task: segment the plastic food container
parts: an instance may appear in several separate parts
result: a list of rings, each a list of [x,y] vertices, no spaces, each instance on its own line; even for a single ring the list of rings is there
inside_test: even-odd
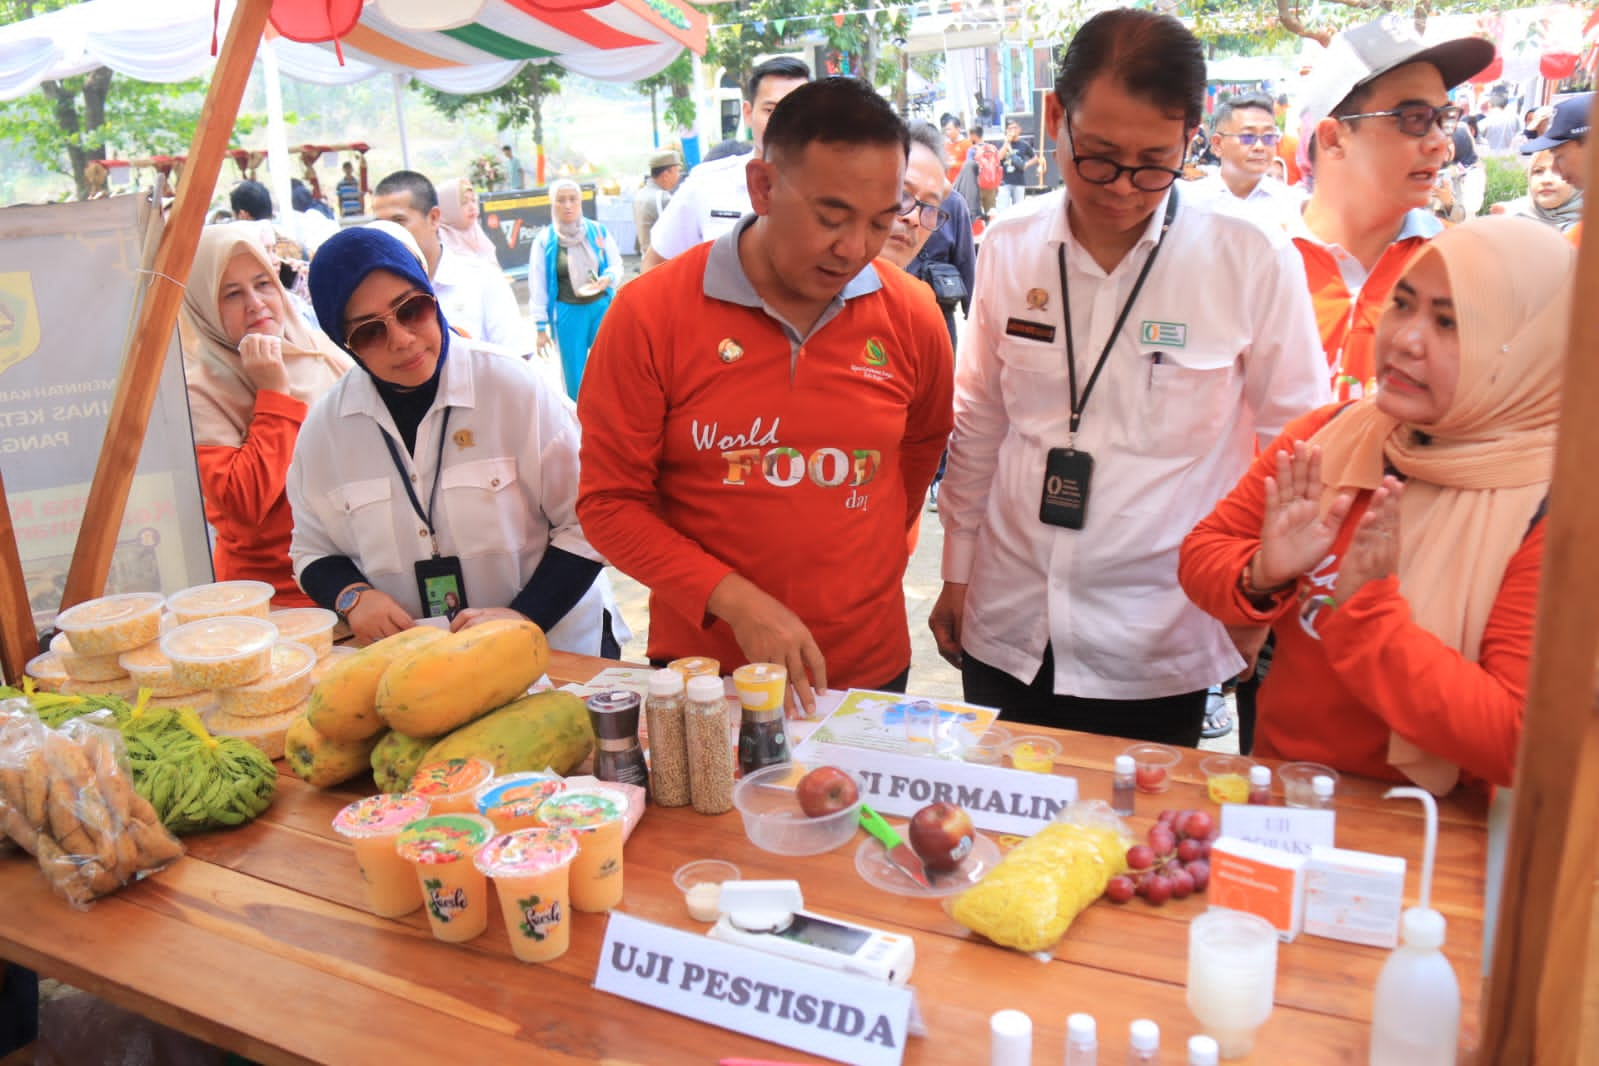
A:
[[[1132,757],[1135,763],[1135,783],[1138,791],[1150,794],[1164,793],[1170,786],[1172,773],[1182,757],[1177,748],[1157,743],[1138,743],[1127,748],[1123,753]]]
[[[158,640],[118,656],[119,664],[139,688],[149,689],[152,697],[161,699],[184,696],[196,690],[178,683],[173,672],[172,662],[161,650]]]
[[[836,849],[854,838],[858,825],[860,800],[837,812],[816,818],[808,817],[798,805],[794,784],[800,775],[793,764],[784,763],[763,768],[742,778],[733,789],[733,804],[741,815],[747,836],[758,847],[777,854],[797,856],[819,854]],[[864,795],[867,790],[852,772],[859,794]]]
[[[1061,743],[1056,739],[1039,735],[1025,735],[1014,740],[1008,749],[1013,769],[1049,774],[1053,772],[1054,760],[1061,752]]]
[[[302,701],[279,713],[262,717],[239,717],[214,708],[203,716],[204,724],[214,735],[241,739],[255,746],[271,759],[282,759],[285,755],[287,730],[297,718],[306,712],[308,701]]]
[[[194,711],[202,717],[215,711],[217,706],[216,694],[208,689],[176,696],[149,699],[146,704],[146,709],[167,709],[180,710],[186,708]]]
[[[271,649],[277,641],[277,628],[264,618],[240,617],[221,617],[182,624],[160,637],[160,649],[172,662],[175,681],[195,689],[218,689],[250,684],[263,678],[271,668]]]
[[[61,665],[69,678],[78,681],[94,682],[118,680],[128,676],[128,672],[119,665],[117,654],[86,656],[75,652],[66,633],[57,633],[53,638],[48,649],[60,658]]]
[[[60,684],[59,693],[65,695],[100,696],[115,696],[131,703],[137,698],[137,687],[128,676],[116,680],[100,682],[89,682],[77,681],[69,678]]]
[[[268,618],[278,629],[281,640],[301,643],[310,647],[318,660],[329,654],[333,647],[333,631],[339,619],[335,612],[322,608],[292,608],[270,612]]]
[[[357,654],[360,649],[345,645],[336,645],[324,656],[318,659],[311,671],[311,683],[314,688],[327,674],[331,670],[346,657]]]
[[[741,880],[741,872],[736,865],[720,860],[709,859],[691,862],[679,867],[674,875],[674,883],[683,894],[689,914],[694,920],[707,923],[715,922],[720,914],[719,901],[721,885],[725,882]]]
[[[38,690],[49,692],[58,692],[62,684],[69,680],[68,676],[59,656],[50,651],[36,656],[26,664],[25,674],[33,679]]]
[[[173,612],[180,624],[218,617],[254,617],[264,619],[269,618],[269,605],[275,590],[272,585],[260,581],[240,580],[220,582],[194,586],[173,594],[167,601],[168,609]]]
[[[55,625],[70,638],[74,654],[86,656],[112,655],[131,650],[156,639],[159,634],[161,613],[164,597],[157,593],[132,593],[103,597],[78,604],[60,613]]]
[[[1005,728],[998,726],[991,726],[964,750],[963,759],[967,762],[988,765],[998,765],[1013,741],[1012,734]]]
[[[1227,754],[1214,754],[1201,760],[1201,770],[1206,777],[1207,791],[1211,801],[1218,804],[1243,804],[1248,802],[1250,770],[1256,765],[1253,760],[1243,755]]]
[[[1339,777],[1338,772],[1322,764],[1307,762],[1295,762],[1281,766],[1277,773],[1283,789],[1284,805],[1290,807],[1309,808],[1322,806],[1315,796],[1312,783],[1314,778],[1320,776],[1330,777],[1336,786]]]
[[[277,714],[309,697],[311,689],[311,672],[316,660],[315,653],[305,644],[280,640],[270,648],[270,666],[266,676],[248,685],[220,689],[217,694],[219,707],[223,712],[239,717],[263,717]]]

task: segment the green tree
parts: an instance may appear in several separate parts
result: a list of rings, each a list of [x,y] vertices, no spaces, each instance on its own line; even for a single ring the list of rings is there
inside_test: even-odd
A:
[[[550,97],[559,94],[564,69],[553,64],[543,65],[528,63],[514,77],[498,88],[487,92],[469,95],[450,94],[430,87],[422,87],[422,94],[432,106],[447,118],[455,118],[466,112],[496,116],[506,128],[530,126],[539,162],[539,180],[543,181],[542,164],[545,152],[544,129],[544,104]]]
[[[879,7],[867,12],[838,14],[835,0],[742,0],[719,13],[722,25],[712,36],[706,56],[744,82],[758,54],[793,50],[801,45],[802,39],[820,32],[827,51],[837,54],[841,69],[877,85],[890,85],[903,77],[899,63],[884,63],[884,44],[907,37],[910,24],[909,7]]]
[[[693,128],[697,113],[693,97],[693,64],[691,54],[685,49],[674,61],[658,73],[633,84],[636,90],[650,99],[652,131],[655,143],[660,144],[660,134],[658,108],[658,95],[665,90],[668,94],[665,109],[665,117],[669,128],[688,130]]]

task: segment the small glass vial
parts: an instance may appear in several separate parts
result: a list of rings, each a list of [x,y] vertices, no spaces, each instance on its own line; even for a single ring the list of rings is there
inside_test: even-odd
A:
[[[1075,1013],[1068,1016],[1065,1049],[1064,1066],[1097,1066],[1097,1032],[1095,1019],[1091,1015],[1084,1013]]]
[[[651,673],[645,707],[650,759],[650,793],[654,802],[662,806],[679,807],[691,803],[685,717],[685,684],[682,674],[670,669],[662,669]]]
[[[1111,807],[1116,815],[1129,816],[1135,814],[1136,786],[1136,763],[1131,755],[1118,755],[1114,761]]]
[[[1018,1010],[1006,1009],[993,1014],[990,1021],[991,1041],[990,1066],[1032,1066],[1032,1021],[1026,1013]]]
[[[1148,1019],[1140,1019],[1131,1023],[1129,1031],[1129,1049],[1128,1060],[1129,1066],[1151,1066],[1159,1063],[1160,1032],[1157,1023]]]
[[[1312,780],[1312,807],[1318,809],[1333,809],[1335,785],[1334,779],[1326,775],[1316,775]]]
[[[1209,1036],[1201,1034],[1190,1037],[1188,1044],[1188,1066],[1219,1066],[1219,1046],[1217,1041]]]
[[[708,815],[721,814],[732,808],[734,762],[729,718],[723,684],[719,677],[697,676],[688,681],[685,714],[685,735],[688,759],[691,802],[696,812]]]
[[[1271,779],[1273,775],[1269,766],[1258,764],[1250,768],[1249,781],[1248,804],[1270,806],[1272,801]]]

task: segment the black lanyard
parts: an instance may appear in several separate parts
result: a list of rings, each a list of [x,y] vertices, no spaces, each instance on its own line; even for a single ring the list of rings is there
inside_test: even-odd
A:
[[[1109,357],[1121,330],[1148,276],[1174,220],[1178,202],[1178,193],[1174,184],[1170,189],[1167,205],[1157,242],[1143,266],[1106,342],[1098,361],[1080,395],[1078,394],[1074,344],[1067,278],[1064,241],[1058,248],[1058,264],[1067,351],[1071,401],[1069,431],[1069,445],[1075,448],[1075,439],[1088,398]]]
[[[439,550],[431,516],[435,506],[439,484],[442,479],[442,460],[451,408],[447,406],[444,410],[439,436],[438,454],[435,471],[435,476],[429,498],[428,509],[424,511],[408,475],[396,444],[387,432],[380,429],[380,433],[390,454],[415,513],[424,523],[430,538],[433,558],[439,558]]]

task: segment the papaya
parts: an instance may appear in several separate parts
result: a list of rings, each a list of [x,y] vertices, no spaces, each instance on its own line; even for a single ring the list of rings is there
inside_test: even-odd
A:
[[[332,740],[355,741],[369,738],[384,730],[384,723],[375,710],[375,700],[381,678],[391,665],[418,648],[446,639],[449,634],[429,626],[416,626],[376,642],[334,664],[312,690],[306,716],[320,734]]]
[[[292,770],[305,781],[317,788],[329,788],[368,770],[371,752],[380,740],[379,736],[350,741],[333,740],[321,733],[303,715],[290,724],[285,734],[285,758]]]
[[[389,727],[412,737],[439,737],[521,696],[545,671],[549,661],[549,645],[542,630],[531,621],[497,619],[462,630],[410,652],[383,674],[376,693],[376,712]]]
[[[569,692],[547,691],[516,700],[458,729],[431,746],[422,760],[424,764],[456,758],[479,758],[494,762],[497,774],[548,769],[565,776],[583,762],[593,748],[594,736],[584,703]]]
[[[371,754],[370,760],[377,787],[384,792],[404,792],[428,751],[437,742],[436,738],[412,738],[392,730],[383,735]]]

